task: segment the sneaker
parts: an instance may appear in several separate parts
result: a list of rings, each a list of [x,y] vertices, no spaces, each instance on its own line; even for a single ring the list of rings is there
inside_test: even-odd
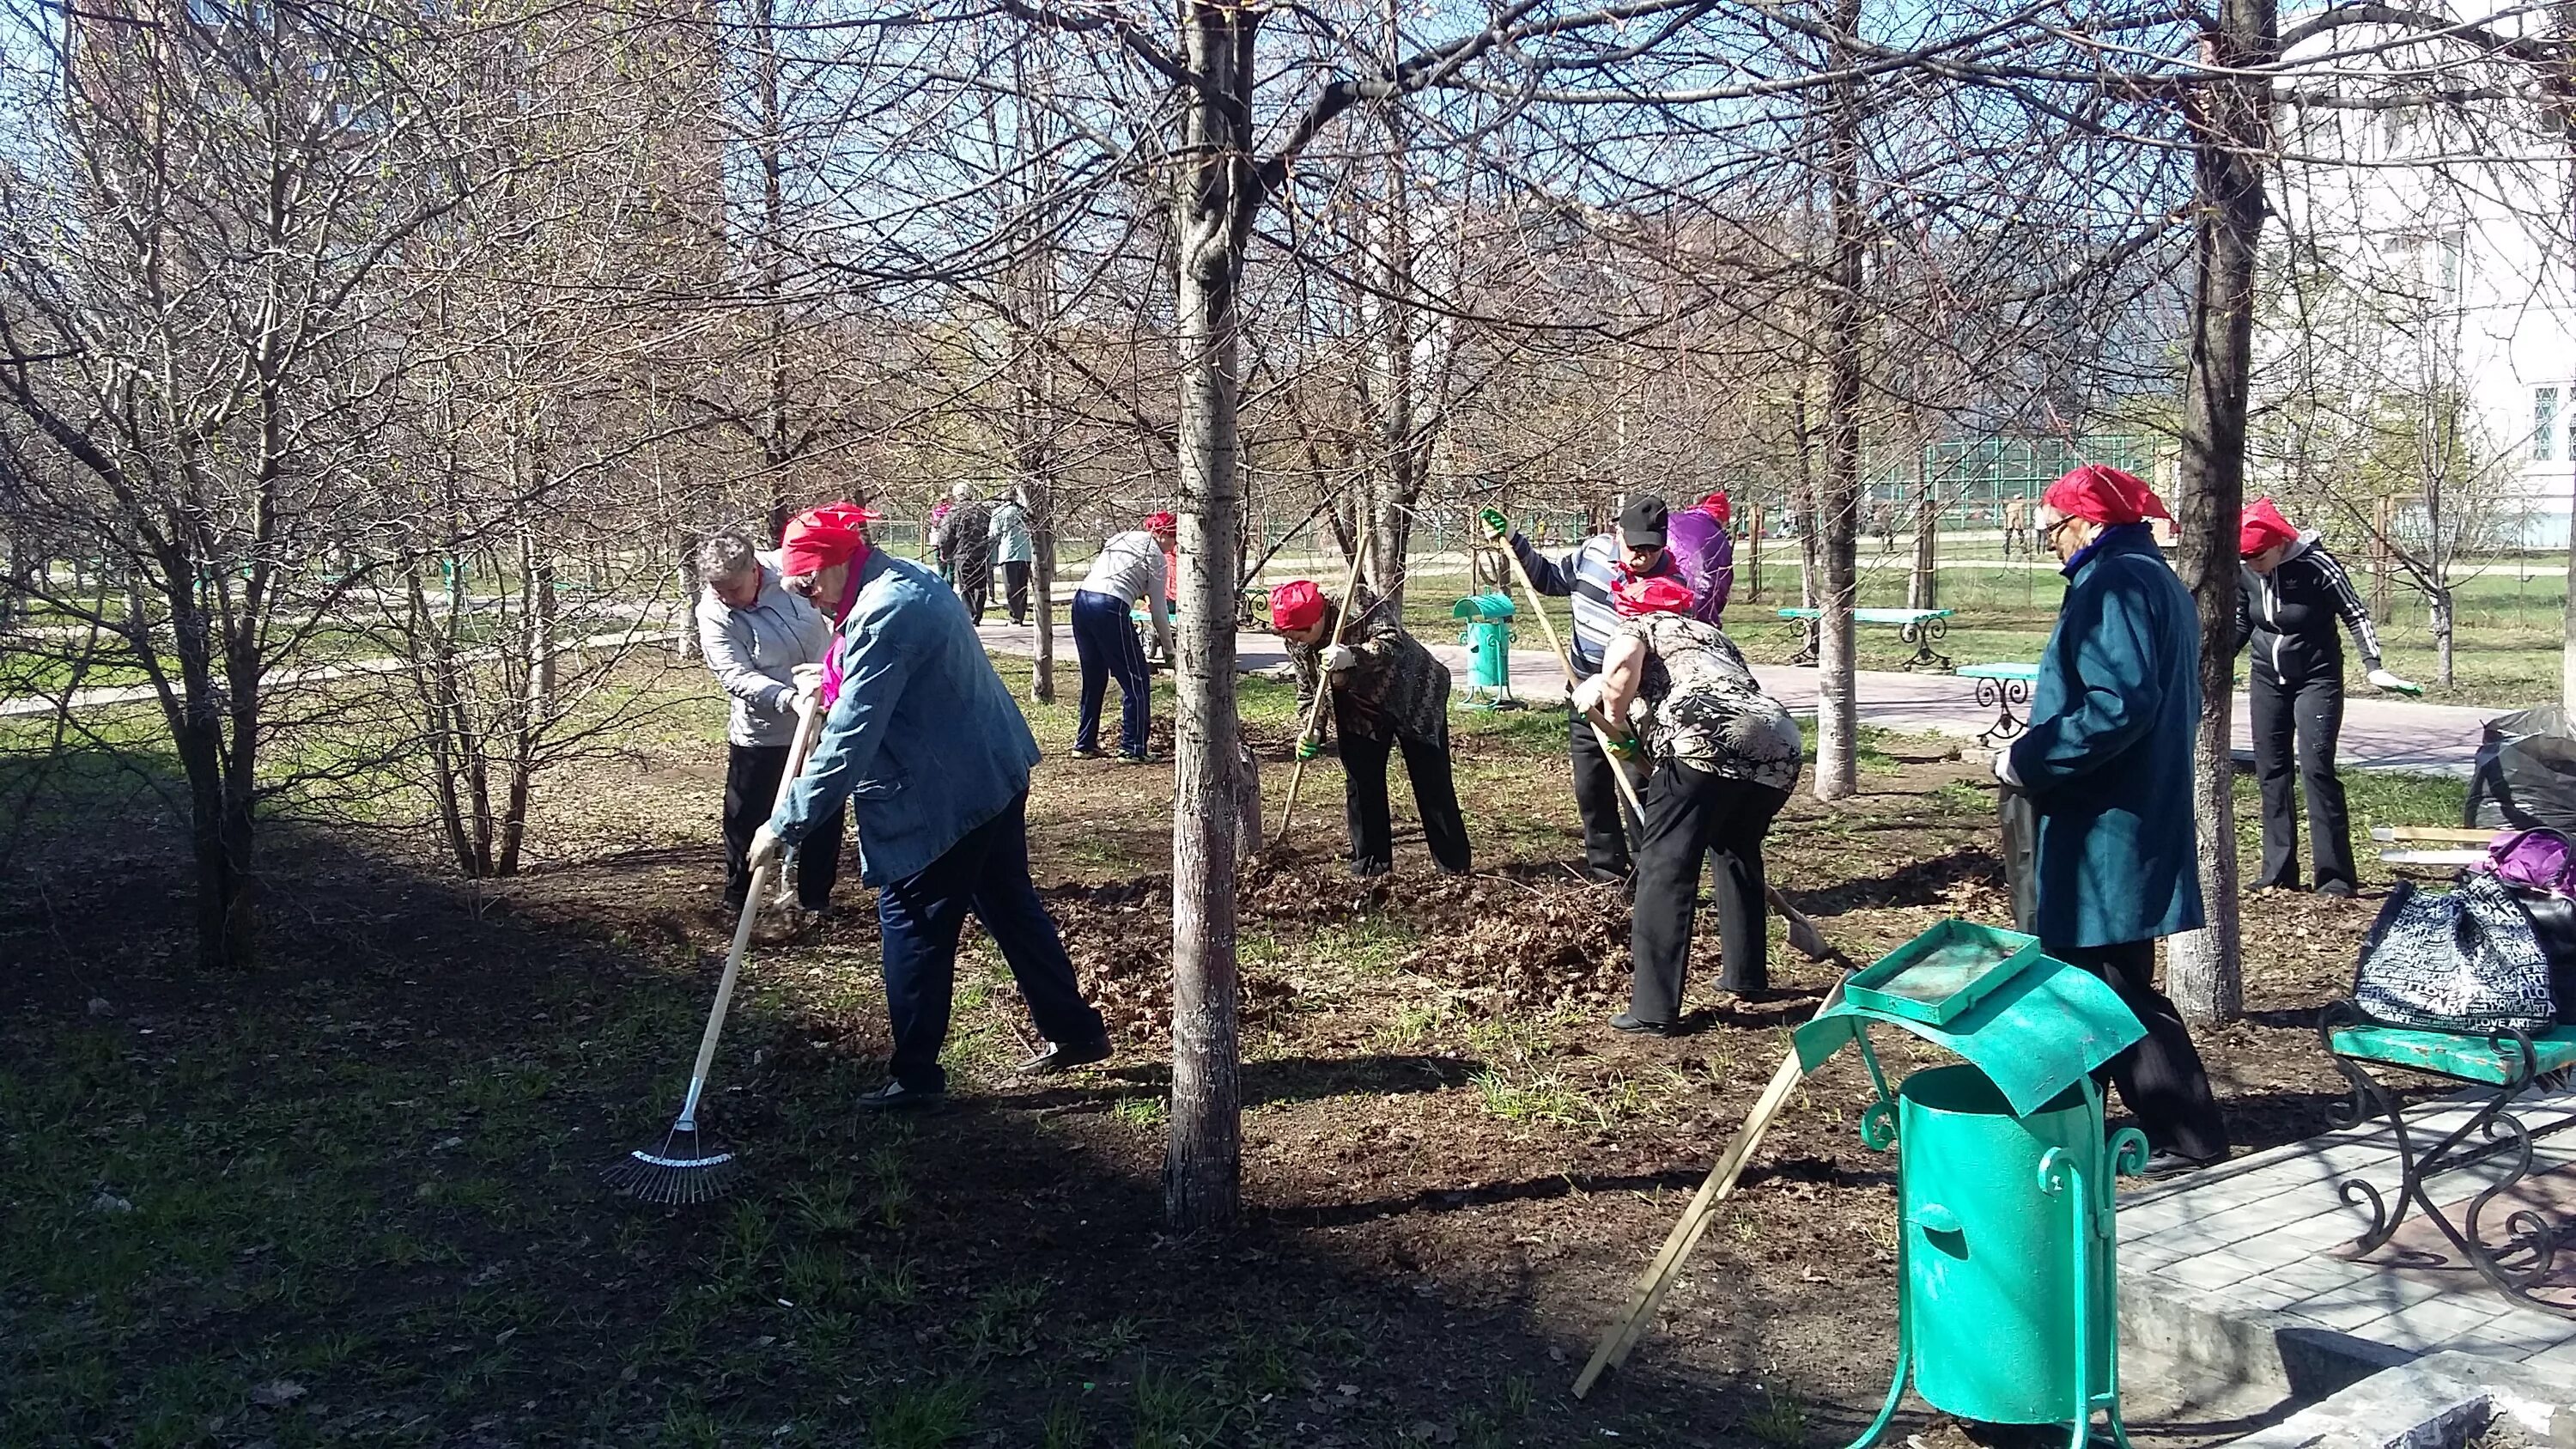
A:
[[[1047,1043],[1045,1050],[1022,1064],[1019,1069],[1022,1075],[1043,1076],[1060,1074],[1078,1067],[1105,1061],[1112,1055],[1112,1046],[1105,1035],[1080,1043]]]
[[[923,1109],[939,1105],[945,1101],[945,1088],[927,1089],[909,1087],[897,1078],[856,1099],[856,1106],[863,1111],[881,1112]]]
[[[1139,752],[1133,753],[1122,751],[1118,757],[1120,763],[1141,765],[1158,763],[1158,759],[1149,752]]]
[[[1074,758],[1089,760],[1097,760],[1106,758],[1105,752],[1096,747],[1081,746],[1077,745],[1070,752]]]

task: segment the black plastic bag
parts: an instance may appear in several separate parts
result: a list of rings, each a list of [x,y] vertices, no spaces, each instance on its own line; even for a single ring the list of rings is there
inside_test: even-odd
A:
[[[2548,828],[2576,832],[2576,737],[2571,737],[2567,717],[2559,706],[2542,706],[2496,717],[2486,723],[2464,808],[2463,826],[2474,828]]]
[[[1999,794],[1999,822],[2005,873],[2011,896],[2015,929],[2025,934],[2035,934],[2037,886],[2035,860],[2038,829],[2037,810],[2027,794],[2013,785],[2003,784]]]
[[[2531,921],[2541,949],[2548,962],[2558,1022],[2562,1025],[2576,1024],[2576,898],[2515,888],[2512,893]]]

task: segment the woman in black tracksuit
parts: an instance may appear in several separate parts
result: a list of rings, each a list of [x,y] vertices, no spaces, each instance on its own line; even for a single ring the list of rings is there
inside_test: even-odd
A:
[[[2309,817],[2315,890],[2320,895],[2351,896],[2357,885],[2346,798],[2336,767],[2336,750],[2344,706],[2343,655],[2339,629],[2350,631],[2373,686],[2414,693],[2414,686],[2384,670],[2376,632],[2346,570],[2310,531],[2297,530],[2266,497],[2245,508],[2240,531],[2241,572],[2236,625],[2236,648],[2253,647],[2249,686],[2250,724],[2262,804],[2263,852],[2255,887],[2299,888],[2297,802],[2292,794],[2294,765]]]

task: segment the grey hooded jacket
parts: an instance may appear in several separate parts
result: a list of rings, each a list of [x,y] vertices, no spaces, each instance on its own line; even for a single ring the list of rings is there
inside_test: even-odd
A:
[[[833,640],[832,626],[808,601],[781,588],[776,567],[763,557],[760,593],[751,607],[737,610],[726,605],[710,587],[703,589],[694,613],[704,660],[733,704],[727,733],[728,743],[747,746],[787,746],[793,742],[795,724],[793,670],[800,665],[821,663]]]

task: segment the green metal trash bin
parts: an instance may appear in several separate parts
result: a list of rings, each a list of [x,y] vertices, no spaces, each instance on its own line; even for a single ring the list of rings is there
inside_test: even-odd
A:
[[[1470,621],[1460,640],[1470,650],[1471,660],[1468,694],[1471,708],[1496,709],[1518,706],[1511,693],[1509,673],[1510,621],[1517,611],[1509,594],[1491,592],[1457,600],[1453,605],[1453,617]]]
[[[1924,1402],[1960,1417],[2000,1424],[2069,1424],[2072,1446],[2082,1449],[2100,1413],[2116,1443],[2127,1444],[2118,1405],[2115,1178],[2145,1161],[2146,1142],[2132,1129],[2106,1139],[2102,1097],[2090,1074],[2145,1032],[2103,981],[2041,953],[2031,937],[1954,920],[1943,923],[1847,981],[1842,997],[1795,1034],[1801,1063],[1811,1072],[1847,1043],[1858,1046],[1882,1095],[1863,1115],[1861,1136],[1874,1150],[1895,1150],[1898,1163],[1898,1342],[1888,1399],[1853,1449],[1872,1443],[1891,1423],[1909,1381]],[[1893,1026],[1960,1055],[1964,1062],[1917,1071],[1890,1093],[1867,1038],[1870,1026]]]

